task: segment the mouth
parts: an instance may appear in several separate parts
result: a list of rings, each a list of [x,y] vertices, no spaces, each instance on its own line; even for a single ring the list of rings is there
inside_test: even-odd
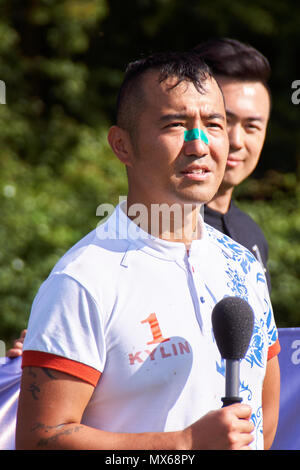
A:
[[[243,161],[243,160],[239,158],[233,157],[230,155],[229,154],[227,161],[227,167],[232,167],[232,168],[236,167],[242,163]]]
[[[195,167],[191,166],[184,169],[186,170],[181,171],[181,175],[191,180],[198,181],[203,181],[208,178],[208,177],[211,172],[207,167]]]

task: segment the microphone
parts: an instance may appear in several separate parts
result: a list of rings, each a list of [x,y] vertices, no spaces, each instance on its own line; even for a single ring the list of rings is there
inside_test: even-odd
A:
[[[238,297],[229,297],[224,298],[216,304],[212,312],[212,323],[215,339],[222,358],[226,360],[225,391],[225,397],[222,397],[223,407],[236,403],[240,403],[243,399],[239,397],[240,369],[240,361],[245,355],[248,349],[254,326],[254,316],[253,311],[249,304],[244,300]]]

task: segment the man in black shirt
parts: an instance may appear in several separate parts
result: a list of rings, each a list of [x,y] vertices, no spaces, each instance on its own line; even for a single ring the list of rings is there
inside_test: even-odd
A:
[[[270,73],[270,67],[268,61],[262,54],[252,47],[231,39],[223,38],[208,41],[199,45],[194,49],[199,55],[210,67],[222,90],[225,100],[227,119],[227,123],[230,145],[228,160],[223,181],[216,195],[204,208],[204,218],[206,222],[227,235],[250,250],[262,264],[265,270],[268,285],[271,289],[270,277],[267,269],[268,251],[268,244],[261,229],[249,215],[239,209],[232,200],[234,188],[249,176],[254,170],[258,162],[263,146],[270,113],[271,101],[270,91],[267,84]]]

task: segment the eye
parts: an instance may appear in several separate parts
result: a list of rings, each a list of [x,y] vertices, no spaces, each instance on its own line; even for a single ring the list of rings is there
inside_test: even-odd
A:
[[[206,127],[219,129],[223,129],[223,125],[221,123],[217,122],[209,122],[211,123],[207,123]]]
[[[174,122],[169,124],[168,123],[167,127],[181,127],[185,125],[181,122]]]
[[[246,127],[247,130],[251,132],[253,132],[260,131],[261,129],[258,125],[252,124],[247,124]]]

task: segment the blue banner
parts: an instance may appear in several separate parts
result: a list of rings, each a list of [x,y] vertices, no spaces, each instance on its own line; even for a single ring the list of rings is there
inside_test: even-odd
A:
[[[300,328],[281,328],[279,331],[279,339],[281,346],[281,351],[279,355],[279,359],[281,380],[281,387],[279,421],[276,435],[271,450],[300,450]]]
[[[0,450],[10,450],[15,449],[15,429],[19,394],[21,375],[21,357],[13,359],[5,358],[0,358]]]
[[[278,330],[281,347],[279,358],[281,377],[281,390],[279,420],[277,432],[271,450],[300,450],[300,328],[283,328]],[[15,448],[15,430],[21,373],[21,358],[11,359],[5,358],[0,360],[0,450],[10,450]]]

